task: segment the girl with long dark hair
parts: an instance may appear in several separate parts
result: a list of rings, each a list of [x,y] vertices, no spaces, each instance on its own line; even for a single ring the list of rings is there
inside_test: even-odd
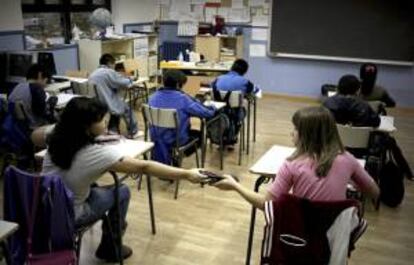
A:
[[[109,232],[110,227],[114,227],[114,221],[116,214],[113,188],[91,187],[106,171],[111,171],[159,176],[171,179],[186,179],[194,183],[202,182],[202,175],[195,169],[189,170],[171,167],[155,162],[142,160],[124,156],[114,145],[98,143],[95,139],[106,132],[107,107],[97,100],[84,97],[79,97],[71,100],[64,109],[59,121],[55,126],[47,139],[48,149],[43,162],[42,174],[49,175],[57,175],[61,176],[65,184],[74,193],[75,222],[77,226],[91,223],[101,218],[108,211],[109,222],[104,221],[102,227],[102,235],[101,242],[96,252],[98,258],[113,262],[118,260]],[[119,190],[120,203],[119,205],[122,217],[121,223],[125,231],[126,227],[125,220],[130,198],[130,192],[127,186],[122,184]],[[128,246],[123,246],[121,255],[125,258],[132,254],[132,250]]]

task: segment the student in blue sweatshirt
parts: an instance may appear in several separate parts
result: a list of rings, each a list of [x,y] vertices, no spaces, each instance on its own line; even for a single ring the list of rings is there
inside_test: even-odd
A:
[[[219,92],[229,92],[238,91],[242,93],[245,97],[254,93],[254,87],[253,83],[243,76],[247,73],[249,67],[248,63],[243,59],[238,59],[234,61],[234,62],[229,72],[225,74],[220,76],[215,80],[211,84],[213,90],[214,98],[217,100],[224,99],[224,97],[220,96]],[[229,119],[235,124],[235,135],[237,135],[241,127],[241,121],[246,117],[246,111],[244,107],[240,107],[238,108],[232,108],[231,115],[229,115]],[[232,149],[233,147],[233,143],[229,143],[227,148]]]
[[[192,139],[196,137],[200,138],[200,131],[191,130],[190,117],[210,118],[214,116],[216,109],[213,107],[206,107],[200,102],[182,91],[183,86],[187,80],[186,76],[181,71],[175,70],[169,70],[164,73],[163,78],[163,83],[164,87],[161,88],[152,95],[149,100],[149,107],[172,109],[176,109],[179,123],[179,141],[180,145],[184,145]],[[176,129],[168,129],[154,126],[150,129],[151,137],[154,141],[155,145],[153,153],[153,160],[166,164],[173,164],[171,156],[171,152],[176,140]]]
[[[243,59],[238,59],[234,61],[234,62],[229,72],[225,74],[218,77],[212,84],[213,89],[216,89],[220,91],[241,91],[245,95],[253,92],[254,88],[254,84],[244,77],[247,72],[249,67],[248,63]]]

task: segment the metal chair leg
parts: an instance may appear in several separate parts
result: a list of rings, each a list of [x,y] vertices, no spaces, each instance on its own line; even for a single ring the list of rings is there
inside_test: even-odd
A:
[[[152,234],[155,235],[156,233],[155,217],[153,204],[152,191],[151,178],[148,174],[147,177],[147,186],[148,192],[149,206],[151,222]]]
[[[249,99],[248,103],[247,118],[247,144],[246,153],[249,154],[250,140],[251,118],[251,104]]]
[[[241,134],[239,146],[239,158],[238,165],[241,165],[242,155],[242,153],[244,149],[244,121],[241,126],[240,134]]]
[[[116,247],[119,264],[123,265],[122,247],[123,246],[122,241],[122,237],[121,218],[121,214],[119,206],[119,185],[120,187],[119,179],[116,173],[114,172],[109,172],[112,174],[115,184],[114,193],[115,200],[115,204],[117,208],[116,229],[118,234],[117,237],[117,249]]]
[[[174,199],[177,199],[178,197],[178,193],[180,180],[176,180],[176,186],[175,190]]]
[[[221,138],[220,145],[220,170],[223,170],[223,166],[224,154],[224,144],[222,139]]]
[[[142,186],[142,180],[143,176],[141,175],[137,180],[137,190],[140,191]]]
[[[196,167],[199,168],[200,166],[199,156],[198,151],[198,146],[199,145],[195,144],[195,151],[196,163]]]
[[[257,100],[255,97],[253,100],[254,113],[253,111],[254,115],[253,116],[253,142],[256,142],[256,125],[257,119],[256,121],[257,109]]]
[[[176,180],[176,186],[174,195],[174,199],[177,199],[178,197],[178,192],[179,188],[180,180]],[[182,158],[183,154],[181,153],[179,153],[179,157],[177,159],[177,165],[175,166],[180,167],[181,167],[182,163]]]

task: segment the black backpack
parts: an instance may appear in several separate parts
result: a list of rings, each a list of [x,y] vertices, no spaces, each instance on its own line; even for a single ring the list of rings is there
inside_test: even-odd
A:
[[[380,196],[380,200],[385,204],[390,207],[396,207],[402,202],[404,195],[405,191],[404,186],[404,175],[403,170],[399,167],[394,158],[391,151],[387,150],[386,159],[384,164],[381,169],[379,176]]]
[[[230,107],[229,100],[232,91],[228,91],[222,99],[220,92],[215,88],[215,84],[213,84],[213,94],[214,100],[226,103],[226,106],[222,109],[219,112],[213,119],[208,122],[207,131],[207,135],[210,139],[212,143],[216,144],[220,144],[221,138],[224,145],[232,145],[237,143],[237,126],[238,126],[236,122],[238,114],[236,110]]]
[[[237,139],[235,136],[235,127],[233,126],[231,121],[225,112],[220,112],[222,113],[217,114],[209,123],[207,127],[207,135],[211,142],[219,145],[222,139],[224,145],[233,144],[237,143]]]
[[[374,131],[376,132],[371,132],[369,142],[369,153],[366,166],[367,170],[374,179],[379,183],[380,193],[380,200],[386,205],[390,207],[397,207],[402,202],[404,195],[404,170],[402,166],[402,162],[397,159],[403,159],[401,152],[399,157],[398,154],[398,147],[395,140],[386,133]]]

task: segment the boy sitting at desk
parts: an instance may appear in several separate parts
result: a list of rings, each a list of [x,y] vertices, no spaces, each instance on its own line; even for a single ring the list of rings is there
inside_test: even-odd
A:
[[[254,84],[244,77],[247,72],[249,67],[248,63],[243,59],[236,59],[231,68],[230,72],[220,76],[215,80],[211,84],[214,97],[215,100],[224,98],[218,93],[221,91],[230,92],[235,91],[239,91],[245,96],[251,95],[254,91]],[[245,108],[241,107],[235,110],[235,115],[228,116],[235,125],[235,134],[233,135],[238,135],[241,126],[241,122],[244,118],[246,114]],[[232,145],[227,146],[231,149]]]
[[[33,129],[46,124],[55,122],[53,115],[53,110],[47,108],[47,101],[46,103],[47,96],[44,88],[45,88],[50,77],[46,70],[38,64],[33,64],[29,69],[26,75],[27,81],[19,84],[14,88],[9,96],[8,101],[12,103],[21,102],[28,121],[29,128]]]
[[[339,92],[334,96],[327,98],[323,105],[330,110],[334,117],[336,122],[340,124],[349,124],[358,127],[378,127],[381,122],[379,115],[373,110],[367,102],[360,98],[358,96],[361,85],[357,77],[352,75],[344,75],[339,81],[337,90]],[[404,173],[407,178],[411,180],[414,180],[413,174],[395,139],[387,133],[383,133],[385,148],[391,151],[398,165]]]
[[[115,60],[113,56],[109,54],[103,54],[100,59],[100,67],[93,72],[89,77],[89,82],[97,86],[97,96],[99,100],[106,104],[111,114],[111,118],[108,127],[108,131],[117,132],[119,131],[118,117],[123,118],[127,126],[128,133],[129,137],[134,138],[138,135],[138,128],[135,116],[132,110],[129,106],[119,95],[119,91],[124,88],[128,88],[133,85],[132,80],[114,70],[115,64]]]
[[[378,127],[380,124],[380,116],[372,109],[368,103],[358,97],[360,89],[360,83],[357,77],[353,75],[346,75],[340,78],[337,89],[338,93],[336,95],[327,98],[323,105],[331,111],[337,123],[344,124],[350,124],[353,126],[359,126]]]
[[[163,84],[164,86],[154,93],[149,99],[149,106],[151,107],[169,109],[176,109],[179,123],[179,141],[182,146],[192,139],[197,138],[201,139],[200,131],[191,130],[190,121],[190,116],[205,118],[213,117],[215,113],[215,109],[213,106],[209,107],[204,106],[203,104],[182,91],[182,87],[187,82],[187,78],[180,70],[167,70],[163,76]],[[153,151],[153,160],[166,164],[175,164],[171,157],[171,153],[176,137],[175,129],[169,129],[156,127],[150,128],[151,137],[154,141],[155,145]]]

